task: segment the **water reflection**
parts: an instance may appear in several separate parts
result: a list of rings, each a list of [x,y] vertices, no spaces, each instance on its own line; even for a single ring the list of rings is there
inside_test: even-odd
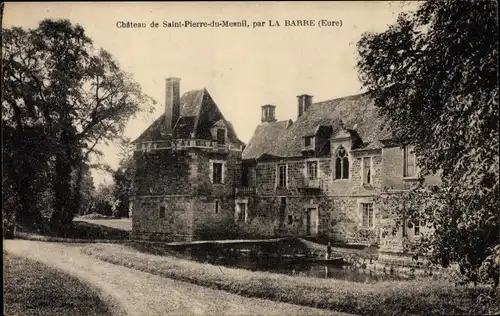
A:
[[[369,283],[377,282],[387,280],[401,280],[406,278],[388,272],[371,270],[367,268],[357,267],[353,265],[348,265],[330,264],[310,262],[298,259],[282,258],[276,255],[251,253],[243,254],[238,251],[211,252],[203,251],[193,251],[190,256],[193,260],[232,267],[247,269],[253,271],[264,271],[289,275],[322,278],[330,278],[354,282]]]

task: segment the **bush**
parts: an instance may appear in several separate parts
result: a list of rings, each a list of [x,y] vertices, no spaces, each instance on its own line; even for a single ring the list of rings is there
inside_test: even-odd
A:
[[[88,214],[80,216],[80,218],[85,219],[108,219],[108,216],[96,213],[92,213]]]
[[[15,234],[15,223],[14,216],[5,216],[2,220],[2,226],[3,238],[8,239],[13,239]]]
[[[499,286],[500,280],[500,243],[493,248],[492,254],[487,257],[483,262],[479,269],[478,268],[479,280],[483,283],[492,283],[495,288]]]
[[[197,239],[206,240],[215,240],[234,239],[241,238],[245,235],[243,229],[236,224],[232,218],[225,218],[221,220],[216,220],[214,219],[205,221],[204,223],[200,225],[194,230],[194,234]]]

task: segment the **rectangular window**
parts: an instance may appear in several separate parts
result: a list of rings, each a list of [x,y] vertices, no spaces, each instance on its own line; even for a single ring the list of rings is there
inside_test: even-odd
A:
[[[237,220],[240,221],[244,221],[246,218],[247,207],[246,209],[247,204],[243,202],[238,202],[237,205]]]
[[[287,166],[285,165],[279,165],[278,168],[278,186],[281,187],[286,187],[287,181]]]
[[[215,163],[214,161],[213,165],[213,169],[212,180],[214,184],[221,184],[222,182],[223,163]]]
[[[410,232],[413,232],[413,236],[416,236],[420,235],[420,228],[421,228],[420,224],[421,224],[419,220],[418,219],[414,220],[408,220],[405,220],[405,225],[403,225],[403,237],[407,237],[408,235],[408,229],[410,229]]]
[[[416,160],[415,155],[411,147],[407,145],[403,147],[403,176],[406,177],[412,177],[416,176]]]
[[[159,218],[165,218],[165,207],[163,206],[161,206],[159,210]]]
[[[226,132],[225,129],[217,129],[217,144],[221,145],[225,144],[226,140],[225,141],[226,136]]]
[[[372,177],[371,166],[372,161],[371,157],[364,157],[363,160],[363,183],[364,185],[368,185],[371,184],[371,175]]]
[[[361,204],[362,208],[362,226],[364,227],[371,228],[374,226],[373,211],[373,204],[371,203],[363,203]]]
[[[242,172],[241,183],[243,187],[247,187],[249,184],[249,170],[248,166],[243,166],[242,168]]]
[[[219,201],[215,201],[214,204],[214,210],[215,214],[218,214],[219,212]]]
[[[293,223],[293,216],[292,215],[288,215],[287,219],[289,220],[287,222],[289,225]]]
[[[307,162],[307,178],[310,180],[316,180],[318,177],[318,162],[316,161],[310,161],[312,162]]]
[[[400,224],[402,222],[401,228],[402,232],[402,237],[407,237],[408,235],[407,225],[407,221],[406,216],[403,215],[401,219],[401,220]]]
[[[420,233],[420,222],[419,220],[415,220],[414,225],[414,236],[418,236]]]

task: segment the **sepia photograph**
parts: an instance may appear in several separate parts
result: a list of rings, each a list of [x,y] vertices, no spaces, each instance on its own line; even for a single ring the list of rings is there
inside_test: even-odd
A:
[[[99,2],[1,2],[2,43],[1,47],[3,312],[7,316],[163,316],[418,315],[500,315],[499,87],[498,80],[498,2],[442,0],[434,1],[323,1]]]

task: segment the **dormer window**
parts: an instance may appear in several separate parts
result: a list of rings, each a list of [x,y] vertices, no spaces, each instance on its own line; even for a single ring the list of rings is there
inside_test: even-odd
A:
[[[216,136],[217,140],[217,144],[220,145],[224,145],[226,142],[226,131],[227,130],[220,128],[217,129],[217,134]]]
[[[335,163],[335,179],[349,179],[349,161],[348,154],[345,148],[341,146],[337,150],[336,154]]]
[[[309,137],[305,137],[305,147],[309,147],[313,145],[314,141],[314,137],[312,136],[307,136]]]
[[[302,150],[306,151],[310,151],[315,149],[315,137],[314,135],[312,136],[307,136],[303,138],[303,146]]]

